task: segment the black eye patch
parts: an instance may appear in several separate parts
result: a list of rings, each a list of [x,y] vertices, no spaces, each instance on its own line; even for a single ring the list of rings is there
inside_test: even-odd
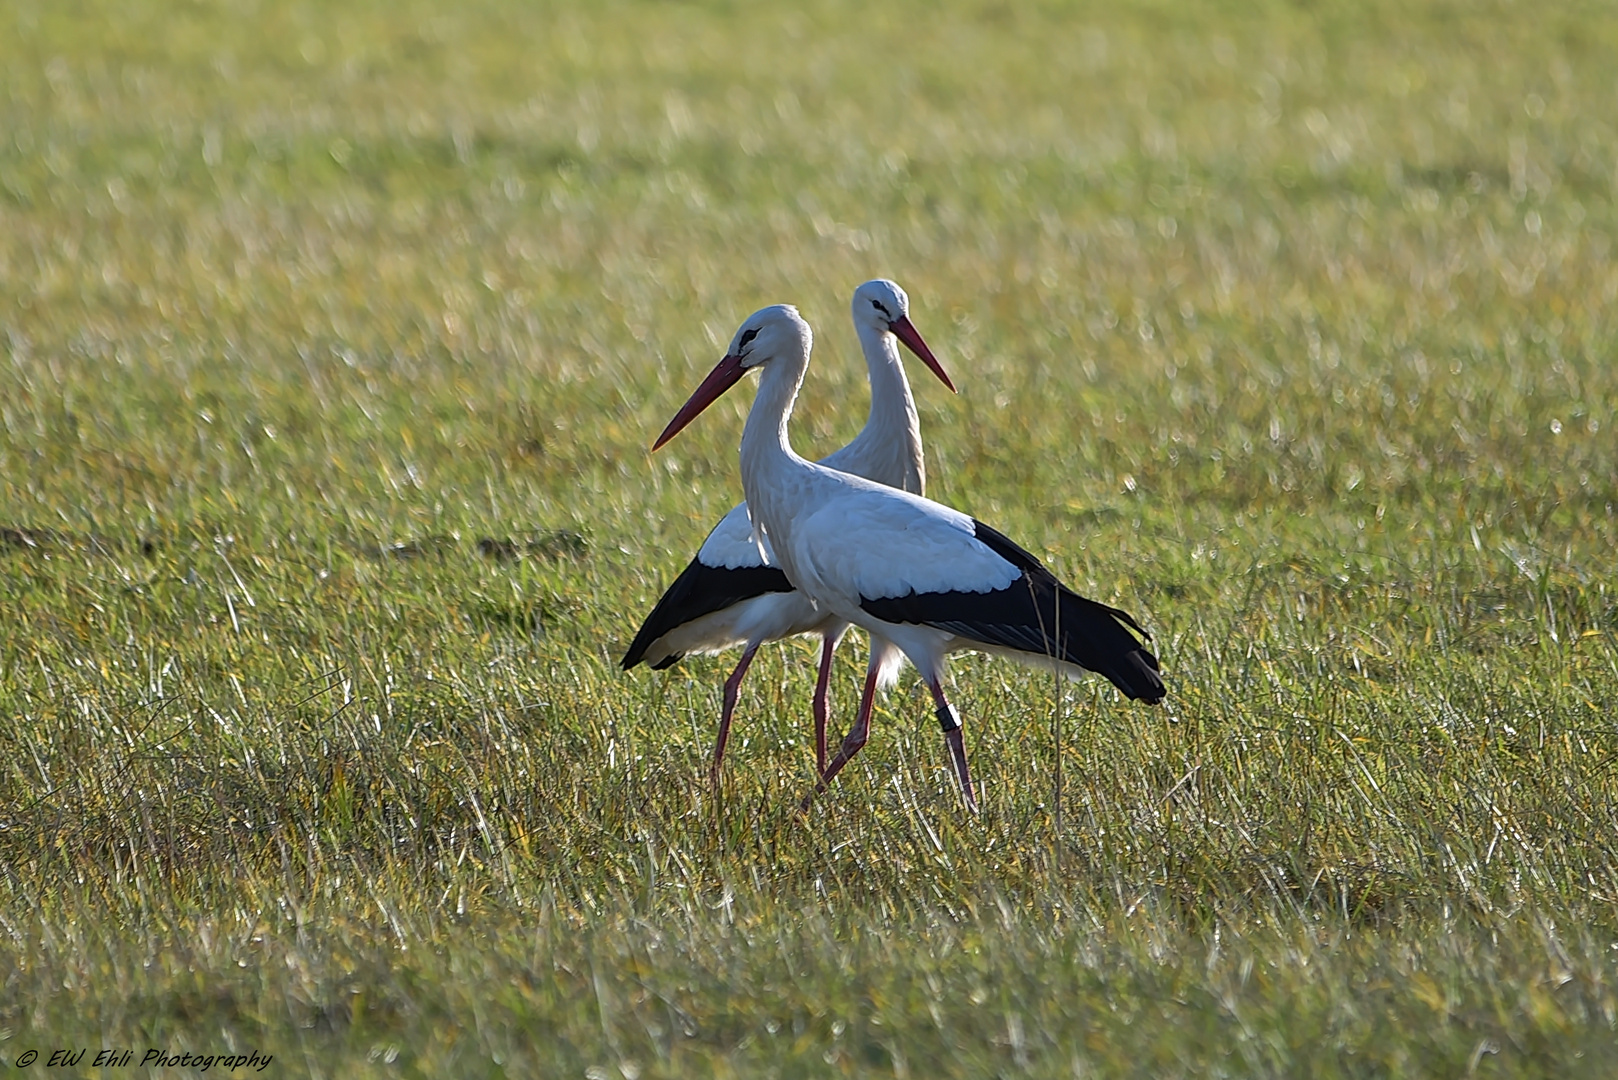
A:
[[[892,317],[884,305],[879,301],[873,299],[871,302],[874,308],[878,311],[885,317],[891,319]]]
[[[738,352],[742,348],[744,348],[755,339],[758,333],[758,328],[748,328],[742,335],[738,344]]]

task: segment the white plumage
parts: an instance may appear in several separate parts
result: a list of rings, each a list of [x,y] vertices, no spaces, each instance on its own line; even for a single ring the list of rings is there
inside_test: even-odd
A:
[[[816,478],[832,497],[811,501],[785,532],[766,532],[773,542],[778,534],[787,540],[793,564],[787,575],[812,597],[852,595],[874,600],[951,591],[986,593],[1008,587],[1020,573],[1011,563],[974,539],[974,521],[969,516],[924,498],[896,499],[894,494],[908,494],[870,484],[844,483],[861,479],[846,475]],[[826,543],[805,538],[865,537],[875,542]]]
[[[827,692],[832,656],[849,623],[813,603],[793,587],[771,560],[763,536],[756,534],[745,502],[734,507],[710,533],[694,559],[659,601],[641,627],[621,664],[627,670],[644,661],[661,670],[690,653],[712,653],[739,646],[745,651],[725,685],[721,718],[712,769],[717,779],[741,682],[761,643],[811,632],[823,637],[814,700],[817,770],[826,769]],[[879,279],[863,283],[854,293],[850,311],[870,375],[871,405],[867,423],[853,441],[823,461],[829,467],[919,494],[925,487],[925,468],[916,409],[897,346],[901,340],[953,391],[950,379],[908,318],[908,296],[895,282]]]
[[[787,580],[825,614],[868,630],[873,649],[859,714],[840,750],[824,771],[819,790],[866,744],[874,690],[893,676],[901,652],[915,664],[933,696],[965,799],[976,805],[958,717],[943,691],[944,659],[950,651],[978,648],[1076,676],[1086,670],[1104,674],[1129,697],[1155,703],[1165,695],[1156,660],[1131,631],[1147,636],[1127,613],[1086,599],[1066,588],[1032,555],[990,527],[936,502],[802,459],[789,446],[786,423],[808,365],[812,341],[811,330],[792,307],[776,306],[760,310],[743,323],[725,356],[670,423],[653,447],[661,446],[752,368],[761,369],[759,389],[741,440],[742,480],[755,528],[761,531]]]

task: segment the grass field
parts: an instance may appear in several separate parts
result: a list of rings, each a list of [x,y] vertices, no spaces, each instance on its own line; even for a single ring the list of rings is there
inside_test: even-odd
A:
[[[91,1069],[99,1048],[275,1055],[266,1075],[641,1078],[702,1076],[1585,1077],[1618,1075],[1618,213],[1618,13],[1601,3],[893,4],[3,2],[0,30],[0,1064],[23,1075],[202,1075],[195,1067]],[[1001,527],[1084,593],[1129,609],[1153,630],[1170,690],[1162,710],[974,656],[953,665],[984,813],[964,814],[924,692],[909,675],[878,709],[872,744],[806,818],[792,810],[812,782],[810,643],[769,649],[745,687],[720,802],[705,773],[728,656],[626,675],[615,664],[640,619],[740,489],[734,451],[749,393],[735,393],[655,458],[646,447],[753,308],[794,301],[819,332],[794,435],[803,453],[829,453],[864,421],[864,381],[846,311],[853,285],[881,274],[910,290],[914,321],[962,387],[953,398],[914,367],[933,496]],[[845,647],[833,689],[839,730],[851,720],[863,650]],[[45,1069],[51,1049],[90,1048],[74,1069]]]

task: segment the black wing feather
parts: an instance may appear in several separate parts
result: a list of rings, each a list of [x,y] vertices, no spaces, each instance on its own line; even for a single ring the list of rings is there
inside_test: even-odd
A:
[[[1129,698],[1155,703],[1165,695],[1157,658],[1129,631],[1151,638],[1127,612],[1084,598],[1060,583],[1036,557],[988,525],[974,521],[975,537],[1023,572],[1010,586],[991,592],[913,593],[903,597],[872,600],[861,597],[862,609],[887,622],[926,625],[984,644],[1063,660],[1107,677]]]
[[[649,647],[661,637],[682,625],[747,599],[773,592],[790,592],[794,589],[780,568],[771,566],[754,566],[735,568],[711,567],[694,558],[663,595],[645,620],[621,662],[626,671],[642,662]],[[668,667],[682,659],[683,653],[674,653],[653,665],[657,670]]]

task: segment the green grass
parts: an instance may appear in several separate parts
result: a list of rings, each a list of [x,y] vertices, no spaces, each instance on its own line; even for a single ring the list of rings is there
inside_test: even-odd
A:
[[[1602,4],[729,4],[12,3],[0,9],[0,1064],[61,1046],[273,1053],[278,1076],[1606,1076],[1618,1071],[1618,262],[1618,17]],[[845,307],[854,284],[893,275],[962,394],[916,379],[933,493],[1040,551],[1067,581],[1152,627],[1171,693],[1159,711],[974,656],[953,665],[985,812],[966,816],[913,676],[879,707],[872,744],[805,819],[792,810],[811,782],[809,644],[769,650],[745,688],[721,803],[705,787],[725,657],[625,676],[614,663],[638,622],[738,491],[739,392],[653,458],[645,448],[752,309],[794,301],[820,333],[794,432],[801,451],[828,453],[862,423],[864,387]],[[846,725],[863,660],[845,648],[833,702]]]

